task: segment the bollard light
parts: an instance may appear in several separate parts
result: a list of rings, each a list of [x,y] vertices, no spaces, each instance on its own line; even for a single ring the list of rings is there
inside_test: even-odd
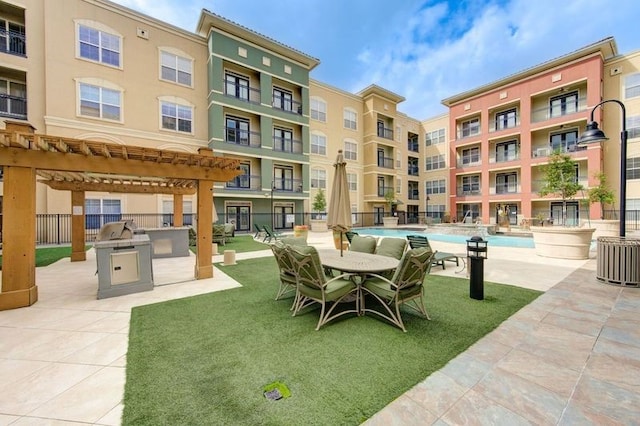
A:
[[[474,236],[467,240],[467,256],[469,260],[470,282],[470,297],[477,300],[484,300],[484,261],[487,257],[487,242],[482,237]]]
[[[478,258],[487,259],[487,242],[482,237],[478,236],[472,236],[467,242],[467,258]]]

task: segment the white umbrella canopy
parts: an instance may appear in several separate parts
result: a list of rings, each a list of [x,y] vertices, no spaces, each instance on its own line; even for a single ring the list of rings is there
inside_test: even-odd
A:
[[[348,231],[352,226],[350,201],[346,170],[346,163],[342,151],[339,149],[335,165],[334,178],[331,192],[327,217],[327,224],[330,229],[341,233],[340,243],[341,253],[342,255],[342,233]]]

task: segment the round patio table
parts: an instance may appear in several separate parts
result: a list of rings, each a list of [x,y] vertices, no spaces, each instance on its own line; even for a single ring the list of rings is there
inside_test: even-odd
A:
[[[355,273],[364,278],[367,273],[380,273],[398,268],[399,260],[391,257],[366,253],[350,251],[343,251],[342,257],[339,250],[331,249],[319,249],[318,253],[323,266],[329,268],[348,273]]]

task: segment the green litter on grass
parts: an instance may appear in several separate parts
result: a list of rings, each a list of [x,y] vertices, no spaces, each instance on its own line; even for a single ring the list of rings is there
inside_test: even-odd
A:
[[[278,400],[283,398],[287,398],[291,396],[291,393],[286,384],[277,381],[267,385],[263,387],[263,393],[268,400]]]

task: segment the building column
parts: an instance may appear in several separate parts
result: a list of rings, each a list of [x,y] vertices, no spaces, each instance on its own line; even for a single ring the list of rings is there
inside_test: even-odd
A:
[[[10,309],[29,306],[35,303],[38,297],[35,275],[36,183],[36,172],[35,168],[4,166],[4,177],[3,213],[2,217],[3,225],[3,246],[2,283],[0,295],[0,310]]]
[[[174,223],[174,227],[183,227],[183,194],[173,194],[173,201]]]
[[[86,261],[85,242],[85,191],[71,191],[72,217],[71,237],[72,241],[71,247],[72,251],[71,256],[71,261]]]

